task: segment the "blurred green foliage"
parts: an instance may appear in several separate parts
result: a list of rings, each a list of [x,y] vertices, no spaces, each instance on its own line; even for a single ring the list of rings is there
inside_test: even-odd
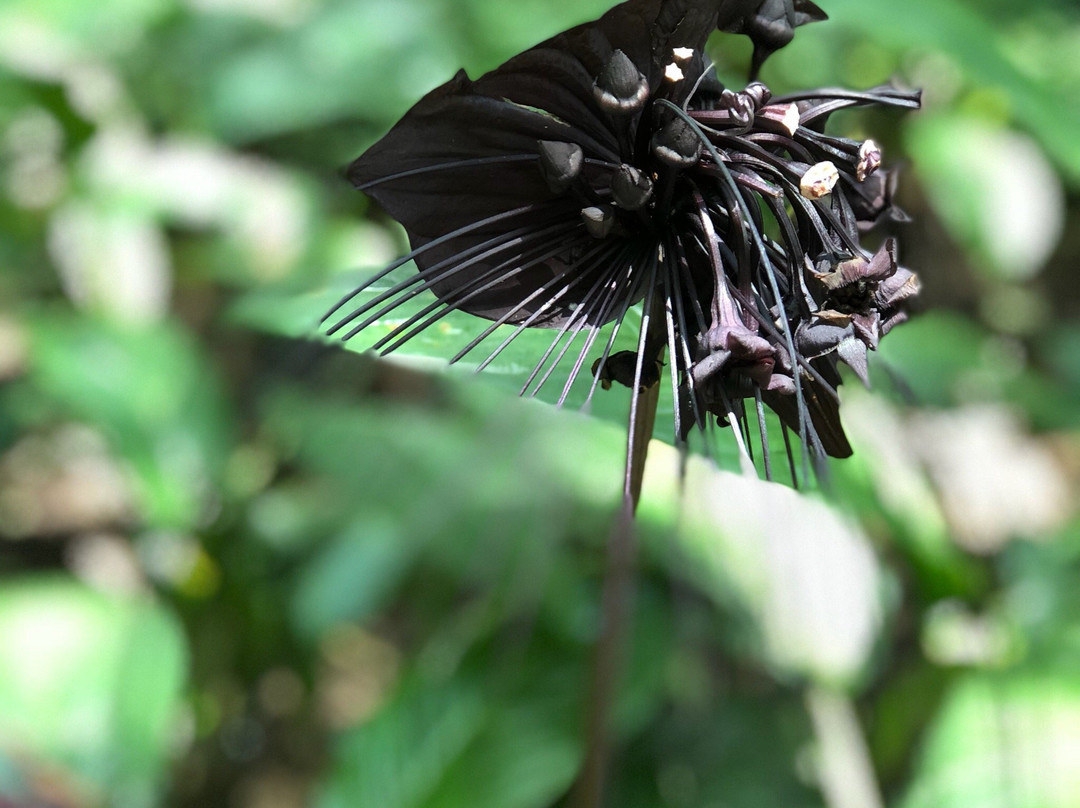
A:
[[[0,799],[2,807],[537,808],[562,804],[583,756],[586,685],[597,626],[605,539],[619,500],[627,395],[600,390],[589,415],[576,412],[589,390],[575,386],[563,411],[514,396],[548,335],[527,335],[478,378],[442,367],[483,323],[453,315],[390,364],[359,353],[385,331],[376,326],[346,352],[312,337],[326,304],[405,249],[401,231],[342,181],[339,171],[425,92],[464,66],[475,76],[543,37],[602,13],[607,0],[111,0],[5,0],[0,10]],[[908,163],[899,201],[917,220],[901,232],[905,261],[922,275],[927,313],[889,336],[873,369],[873,395],[846,384],[844,412],[857,455],[835,466],[829,498],[751,480],[691,458],[681,488],[674,451],[655,441],[645,486],[631,649],[618,694],[611,805],[683,808],[872,808],[875,801],[900,808],[1073,808],[1080,803],[1080,521],[1075,506],[1080,459],[1080,79],[1080,14],[1069,0],[826,0],[832,21],[806,28],[764,68],[774,88],[897,81],[926,88],[921,114],[847,116],[838,125],[883,142],[891,160]],[[726,81],[742,80],[750,47],[736,36],[717,36],[713,55]],[[539,396],[558,398],[557,378]]]

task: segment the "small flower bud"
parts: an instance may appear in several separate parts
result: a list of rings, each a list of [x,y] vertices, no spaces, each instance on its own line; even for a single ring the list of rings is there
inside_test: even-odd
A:
[[[719,100],[720,107],[728,112],[733,123],[743,127],[749,126],[754,118],[754,109],[751,99],[743,93],[737,93],[724,89]]]
[[[858,154],[858,162],[856,168],[856,178],[860,183],[864,181],[879,168],[882,162],[882,151],[875,141],[868,139],[860,147]]]
[[[649,95],[648,81],[630,58],[620,50],[615,50],[594,83],[594,95],[597,101],[606,111],[616,114],[628,114],[636,111],[642,107]]]
[[[751,83],[743,90],[743,94],[747,96],[755,108],[759,109],[766,104],[771,97],[771,90],[762,82],[755,81]]]
[[[556,194],[561,194],[571,186],[580,174],[583,163],[583,151],[578,144],[554,141],[538,141],[538,147],[540,171],[549,188]]]
[[[695,164],[700,156],[701,148],[700,139],[690,124],[680,117],[675,117],[655,135],[652,142],[652,149],[657,158],[666,164],[678,167],[683,167]]]
[[[615,172],[612,178],[611,187],[615,202],[620,207],[626,210],[637,210],[645,206],[653,196],[653,184],[651,179],[641,171],[627,164],[622,164]]]

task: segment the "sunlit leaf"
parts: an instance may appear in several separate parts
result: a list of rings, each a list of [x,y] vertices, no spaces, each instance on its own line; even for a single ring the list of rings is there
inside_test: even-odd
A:
[[[0,713],[5,717],[0,732],[0,760],[5,751],[41,764],[60,765],[73,777],[116,798],[116,804],[140,808],[156,805],[185,676],[187,650],[185,638],[171,613],[148,598],[105,595],[66,579],[38,579],[7,582],[0,594]]]
[[[221,474],[228,431],[227,414],[212,368],[188,336],[171,326],[125,328],[67,316],[40,316],[29,321],[31,340],[31,383],[71,419],[84,420],[103,429],[123,458],[133,466],[146,520],[154,524],[176,527],[197,523]]]
[[[956,685],[946,700],[923,749],[910,793],[901,804],[905,808],[1070,808],[1080,802],[1080,689],[1073,677],[1047,675],[1017,675],[1013,676],[971,675]]]

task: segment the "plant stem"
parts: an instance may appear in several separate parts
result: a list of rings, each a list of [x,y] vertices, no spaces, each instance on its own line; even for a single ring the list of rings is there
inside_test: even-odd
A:
[[[818,746],[819,764],[819,777],[823,794],[829,808],[881,808],[884,804],[876,779],[866,742],[850,697],[838,691],[818,686],[811,686],[806,693],[806,702],[813,726]]]
[[[601,603],[601,620],[590,682],[586,732],[587,746],[585,760],[569,802],[575,808],[600,808],[604,797],[605,775],[611,751],[611,718],[625,660],[626,644],[632,610],[635,559],[637,552],[634,517],[639,499],[649,442],[652,436],[661,384],[657,383],[642,390],[639,385],[643,363],[660,359],[646,356],[657,343],[657,334],[663,329],[663,318],[657,315],[659,296],[647,302],[629,422],[623,500],[607,540],[604,578]]]

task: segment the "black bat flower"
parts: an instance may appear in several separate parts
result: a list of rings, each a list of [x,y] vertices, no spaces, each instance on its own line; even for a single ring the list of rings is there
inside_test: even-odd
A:
[[[846,362],[865,378],[866,350],[904,316],[904,304],[918,289],[917,277],[897,265],[894,241],[872,256],[860,246],[860,233],[880,220],[899,219],[877,145],[824,134],[825,121],[836,110],[874,104],[916,109],[919,95],[883,86],[866,92],[823,90],[776,98],[758,81],[735,93],[719,84],[702,52],[715,29],[750,35],[755,45],[754,67],[789,41],[796,26],[825,16],[807,0],[629,0],[597,20],[571,29],[527,50],[474,82],[462,72],[420,100],[388,134],[351,165],[348,176],[406,228],[413,251],[346,297],[328,314],[329,332],[347,339],[428,289],[436,298],[375,345],[389,353],[455,309],[493,321],[453,359],[459,360],[505,323],[517,327],[480,366],[484,366],[527,327],[556,329],[556,337],[524,386],[544,382],[580,333],[585,335],[561,398],[585,366],[593,373],[593,388],[617,381],[639,390],[658,382],[666,349],[679,440],[712,417],[732,425],[741,443],[749,436],[747,401],[752,401],[768,468],[765,405],[798,434],[806,456],[851,454],[838,417],[838,363]],[[613,352],[615,337],[632,305],[644,306],[637,351]],[[348,311],[356,295],[411,259],[420,271]],[[616,323],[604,347],[594,345],[601,326]]]

